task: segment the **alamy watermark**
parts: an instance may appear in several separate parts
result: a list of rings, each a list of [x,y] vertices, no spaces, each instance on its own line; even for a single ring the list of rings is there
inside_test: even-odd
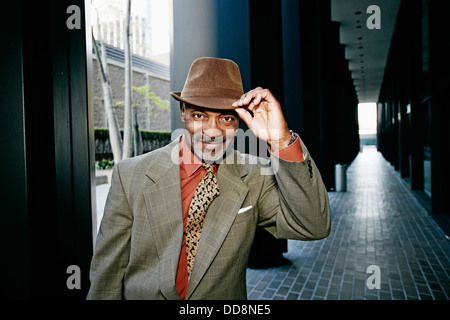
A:
[[[81,29],[81,10],[79,6],[75,5],[71,5],[67,7],[66,13],[71,15],[67,18],[66,23],[66,25],[69,30],[77,29]]]
[[[69,30],[81,29],[81,10],[79,6],[75,5],[69,5],[66,10],[66,14],[70,14],[66,21],[66,25]],[[377,5],[371,5],[367,8],[366,13],[371,15],[367,18],[366,24],[367,28],[371,30],[374,29],[381,29],[381,8]]]
[[[367,288],[371,290],[376,289],[381,289],[381,271],[379,266],[377,265],[371,265],[367,267],[366,272],[368,274],[372,274],[367,278],[366,283]]]
[[[66,269],[66,273],[71,275],[67,278],[66,283],[66,285],[69,290],[77,289],[81,289],[81,271],[79,266],[75,265],[71,265]]]
[[[366,12],[367,14],[371,14],[368,18],[366,22],[366,24],[367,28],[371,30],[374,29],[381,29],[381,10],[379,6],[375,5],[371,5],[367,8]]]
[[[371,275],[367,277],[366,283],[366,287],[370,290],[377,289],[377,290],[381,289],[381,268],[377,265],[371,265],[366,268],[366,273]],[[81,289],[81,271],[79,266],[75,265],[71,265],[66,268],[66,273],[71,275],[66,279],[66,285],[69,290],[77,289]]]

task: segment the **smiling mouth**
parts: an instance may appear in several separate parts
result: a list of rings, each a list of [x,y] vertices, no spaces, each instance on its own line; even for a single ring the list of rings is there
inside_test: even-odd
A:
[[[198,142],[207,145],[220,145],[225,143],[227,139],[223,137],[212,139],[210,139],[206,137],[199,137],[200,138],[196,139],[197,141]]]
[[[218,142],[214,142],[202,141],[202,145],[207,148],[215,148],[224,144],[224,141]]]

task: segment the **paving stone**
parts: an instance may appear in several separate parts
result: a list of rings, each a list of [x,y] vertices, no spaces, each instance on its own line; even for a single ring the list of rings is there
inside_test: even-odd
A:
[[[293,263],[288,266],[259,270],[247,269],[248,299],[326,299],[335,300],[364,299],[371,300],[438,299],[448,300],[450,296],[450,240],[420,204],[390,164],[375,149],[365,148],[356,158],[347,171],[347,192],[329,192],[331,210],[332,228],[329,237],[318,241],[288,241],[288,252],[283,255]],[[371,264],[380,267],[381,288],[368,289],[366,281],[373,273],[367,273],[367,269]]]

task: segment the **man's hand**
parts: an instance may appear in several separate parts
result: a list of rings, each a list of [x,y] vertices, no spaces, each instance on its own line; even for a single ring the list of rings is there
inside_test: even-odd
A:
[[[248,128],[252,130],[256,137],[267,142],[270,146],[272,152],[287,146],[292,136],[288,128],[279,103],[268,89],[263,89],[259,87],[246,93],[237,101],[232,105],[242,120],[247,124]]]

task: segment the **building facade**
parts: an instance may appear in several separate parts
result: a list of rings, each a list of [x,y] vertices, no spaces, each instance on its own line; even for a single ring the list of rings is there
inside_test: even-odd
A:
[[[134,54],[132,57],[133,66],[132,81],[134,87],[139,87],[148,86],[148,92],[151,90],[155,95],[166,101],[168,106],[169,100],[170,81],[169,78],[169,66],[163,64]],[[143,94],[133,91],[133,110],[138,113],[137,118],[140,130],[171,131],[171,123],[170,108],[165,108],[152,103]],[[123,50],[106,44],[109,75],[115,108],[119,126],[123,129],[123,118],[124,110],[123,106],[124,96],[124,55]],[[93,79],[94,101],[94,127],[107,127],[107,118],[103,103],[103,98],[98,60],[97,56],[93,54]]]

